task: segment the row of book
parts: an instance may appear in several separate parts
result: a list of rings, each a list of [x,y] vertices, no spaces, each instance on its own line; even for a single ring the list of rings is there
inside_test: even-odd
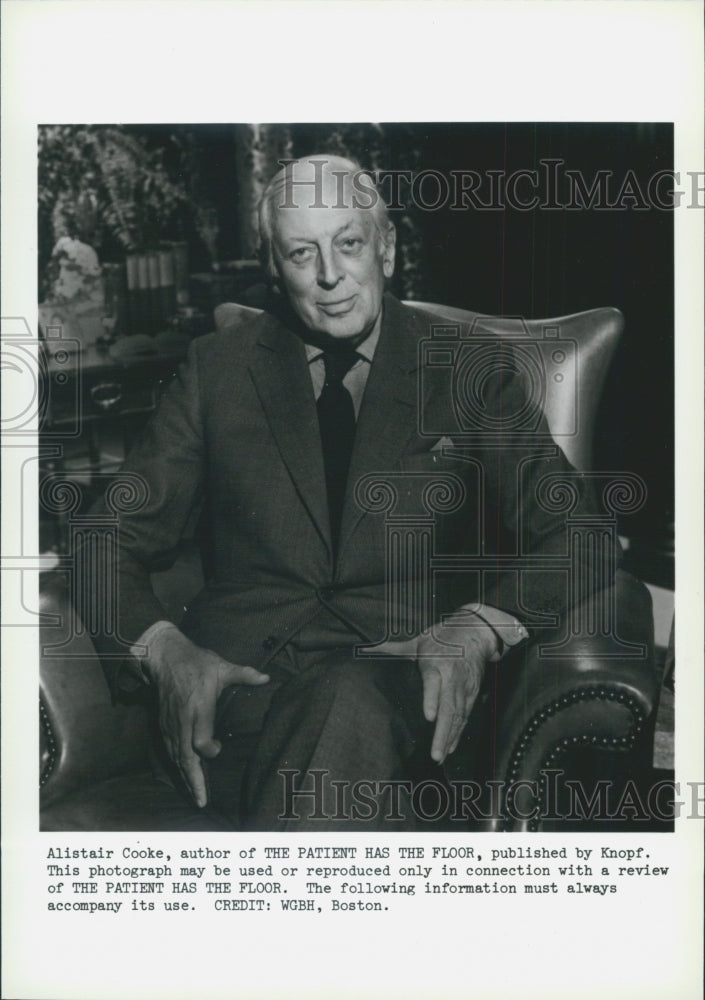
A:
[[[115,317],[117,332],[155,334],[165,329],[176,314],[178,306],[188,303],[188,261],[186,244],[163,244],[157,249],[128,254],[124,264],[103,264],[105,309]]]

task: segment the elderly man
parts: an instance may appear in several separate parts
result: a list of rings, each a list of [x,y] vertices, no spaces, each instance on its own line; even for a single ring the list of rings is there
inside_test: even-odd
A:
[[[455,461],[421,430],[422,416],[447,427],[454,411],[448,380],[419,368],[418,342],[429,336],[429,316],[402,305],[384,291],[395,262],[395,230],[375,189],[351,161],[319,155],[288,164],[269,183],[260,208],[261,252],[273,293],[269,309],[232,329],[199,338],[125,467],[145,478],[149,496],[142,510],[120,520],[120,636],[132,643],[140,678],[156,688],[163,741],[194,801],[253,829],[415,828],[408,790],[414,762],[423,757],[440,765],[456,750],[479,690],[486,664],[528,637],[521,608],[554,612],[565,604],[565,580],[533,573],[519,588],[516,571],[455,574],[433,581],[434,629],[425,628],[404,643],[385,642],[389,613],[424,623],[412,595],[432,581],[409,579],[404,605],[389,609],[388,560],[384,515],[361,507],[355,488],[370,473],[402,475],[410,511],[428,476],[446,470],[463,486],[463,498],[453,511],[437,517],[436,536],[446,551],[506,554],[515,551],[519,531],[530,550],[549,554],[563,551],[564,523],[534,503],[534,485],[543,474],[569,469],[562,455],[513,443],[509,429],[501,451],[482,445]],[[199,502],[207,512],[214,561],[207,580],[179,627],[168,620],[149,586],[149,572],[164,565]],[[518,410],[522,389],[505,371],[484,387],[483,406],[496,414]],[[112,685],[125,684],[125,665],[109,670]],[[363,807],[352,791],[366,783]],[[112,649],[106,637],[98,649]]]

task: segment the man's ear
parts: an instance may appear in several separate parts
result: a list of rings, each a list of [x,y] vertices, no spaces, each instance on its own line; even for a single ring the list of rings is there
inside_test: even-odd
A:
[[[386,233],[382,236],[383,244],[383,250],[382,254],[383,260],[383,271],[385,278],[390,279],[393,275],[395,263],[396,231],[394,224],[390,222]]]

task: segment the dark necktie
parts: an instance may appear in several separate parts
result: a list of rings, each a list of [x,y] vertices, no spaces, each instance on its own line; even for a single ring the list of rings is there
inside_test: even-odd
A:
[[[343,384],[343,379],[358,357],[355,351],[348,347],[342,347],[338,350],[330,350],[323,353],[325,369],[325,382],[317,404],[326,482],[333,549],[337,554],[340,531],[343,504],[348,473],[355,435],[355,414],[351,394]]]

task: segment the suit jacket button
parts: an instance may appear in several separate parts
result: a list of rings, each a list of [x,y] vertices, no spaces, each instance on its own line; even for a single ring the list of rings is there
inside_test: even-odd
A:
[[[328,586],[319,589],[319,595],[323,601],[328,601],[332,600],[335,594],[335,588],[332,586]]]
[[[262,643],[263,649],[269,650],[273,649],[277,644],[278,640],[276,636],[270,634]]]

